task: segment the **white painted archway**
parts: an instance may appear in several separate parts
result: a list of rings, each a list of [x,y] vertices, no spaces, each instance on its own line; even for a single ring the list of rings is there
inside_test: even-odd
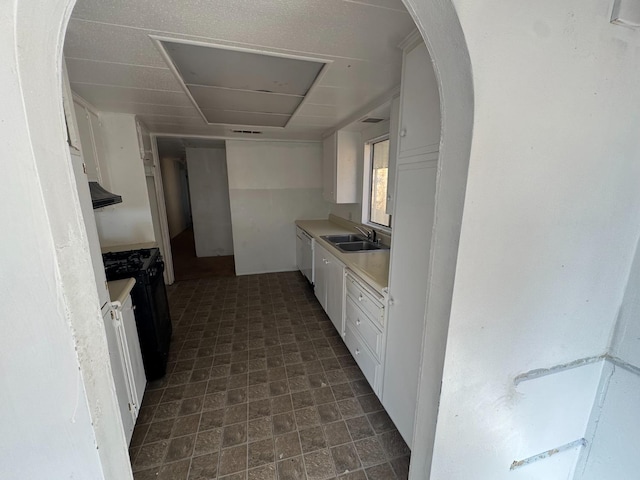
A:
[[[43,283],[33,291],[27,291],[29,279],[21,275],[14,286],[24,291],[9,308],[19,309],[19,304],[38,296],[42,312],[50,312],[48,319],[57,326],[59,337],[50,339],[67,347],[60,355],[68,355],[71,346],[80,373],[76,409],[85,409],[90,416],[76,422],[68,437],[71,444],[91,438],[98,456],[58,460],[61,475],[95,479],[98,469],[104,478],[121,480],[131,477],[126,445],[119,425],[102,419],[118,417],[102,323],[96,308],[98,301],[89,253],[65,138],[64,116],[60,97],[62,49],[66,26],[75,0],[45,1],[15,0],[1,8],[3,28],[1,58],[6,68],[0,76],[3,93],[10,101],[3,110],[0,131],[7,140],[8,153],[15,163],[12,174],[24,180],[1,193],[2,197],[13,209],[11,218],[38,218],[39,222],[19,222],[20,232],[9,233],[6,242],[9,246],[24,243],[26,237],[37,240],[33,246],[38,248],[37,268]],[[404,0],[427,43],[440,84],[442,115],[442,133],[435,228],[431,264],[432,285],[439,285],[429,295],[426,338],[411,478],[428,478],[437,412],[439,381],[441,376],[465,189],[473,120],[473,94],[470,64],[462,31],[452,4],[445,0]],[[8,271],[34,269],[33,257],[1,264]],[[52,364],[43,375],[54,375],[56,366]],[[63,425],[66,405],[60,405]],[[36,315],[33,328],[37,329],[39,319]]]

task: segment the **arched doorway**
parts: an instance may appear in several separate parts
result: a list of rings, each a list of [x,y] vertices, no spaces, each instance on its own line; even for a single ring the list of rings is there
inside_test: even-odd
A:
[[[96,290],[71,169],[69,154],[64,141],[64,115],[60,103],[62,46],[67,23],[75,0],[60,0],[35,10],[28,2],[18,1],[14,9],[15,37],[8,47],[12,54],[19,49],[21,54],[15,58],[17,77],[8,79],[14,94],[22,97],[24,108],[13,117],[16,141],[30,155],[38,175],[48,221],[45,232],[51,236],[57,253],[58,287],[63,290],[68,320],[75,332],[73,340],[77,347],[81,371],[105,478],[126,478],[128,463],[126,448],[109,422],[100,422],[115,406],[110,377],[104,373],[108,360],[103,336],[98,326],[86,321],[96,315],[92,306]],[[439,82],[442,110],[442,131],[435,228],[431,251],[431,284],[439,287],[426,292],[428,303],[421,383],[411,471],[411,478],[423,478],[428,475],[436,420],[439,389],[447,331],[471,140],[473,115],[473,94],[471,69],[462,31],[452,4],[432,1],[404,0],[428,46]]]

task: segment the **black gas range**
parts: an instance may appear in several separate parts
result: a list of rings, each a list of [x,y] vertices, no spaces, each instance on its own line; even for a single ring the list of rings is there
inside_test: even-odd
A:
[[[164,263],[158,248],[144,249],[105,253],[103,259],[107,281],[129,278],[135,278],[136,282],[131,294],[146,376],[149,381],[158,379],[165,376],[172,329],[168,301],[163,277]]]

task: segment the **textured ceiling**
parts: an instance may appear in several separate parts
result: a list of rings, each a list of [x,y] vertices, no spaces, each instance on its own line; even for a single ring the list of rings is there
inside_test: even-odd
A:
[[[171,39],[312,58],[329,62],[325,72],[285,128],[260,128],[266,138],[317,139],[324,132],[399,84],[402,54],[396,45],[416,27],[399,0],[218,0],[214,2],[203,0],[78,0],[67,31],[65,53],[72,89],[100,110],[138,114],[152,132],[185,135],[204,135],[224,137],[243,136],[230,132],[241,125],[207,125],[166,63],[150,35]],[[238,114],[236,122],[244,117]]]

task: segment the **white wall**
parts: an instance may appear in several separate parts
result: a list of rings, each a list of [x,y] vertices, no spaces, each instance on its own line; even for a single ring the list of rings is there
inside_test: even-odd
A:
[[[639,32],[609,25],[612,2],[599,0],[556,2],[475,2],[468,0],[454,0],[468,44],[474,76],[475,104],[474,133],[454,291],[432,473],[433,479],[504,478],[569,478],[580,450],[563,453],[510,473],[510,463],[562,445],[570,436],[584,436],[593,403],[581,401],[583,395],[595,396],[600,378],[583,374],[586,366],[560,373],[573,388],[568,395],[562,386],[533,381],[514,386],[513,377],[531,370],[547,368],[606,353],[640,230],[640,192],[638,188],[640,143],[636,130],[640,97],[640,51],[636,48]],[[541,399],[532,405],[531,396]]]
[[[640,429],[640,410],[632,407],[640,397],[640,252],[637,247],[635,257],[630,273],[623,301],[619,311],[618,320],[610,351],[613,359],[607,362],[601,382],[601,393],[595,400],[587,436],[589,445],[583,454],[579,466],[576,479],[597,480],[604,478],[629,478],[630,472],[637,472],[640,468],[640,458],[637,454],[637,440]]]
[[[0,87],[5,97],[0,115],[0,136],[8,161],[2,164],[8,180],[0,191],[0,222],[11,227],[3,231],[0,258],[0,297],[2,301],[3,336],[0,340],[0,422],[3,434],[0,443],[0,477],[4,479],[49,478],[132,479],[122,427],[112,420],[119,415],[110,371],[108,354],[89,249],[68,149],[61,103],[61,55],[64,24],[70,12],[68,1],[45,2],[33,9],[33,2],[19,0],[0,4],[0,15],[4,28],[0,29]]]
[[[182,178],[182,170],[186,168],[178,158],[164,157],[160,159],[161,166],[168,226],[171,239],[185,230],[188,226],[190,221],[189,216],[188,194],[185,190]]]
[[[322,148],[320,143],[273,142],[229,140],[227,144],[227,153],[236,272],[240,275],[257,273],[295,270],[295,220],[326,218],[331,207],[322,198],[322,176],[321,172]]]
[[[141,158],[134,115],[103,112],[100,115],[106,159],[109,167],[112,192],[122,196],[122,203],[96,210],[96,221],[102,247],[159,241],[155,236],[147,189],[143,162]]]
[[[189,190],[191,203],[196,255],[200,257],[233,255],[234,249],[232,234],[231,215],[229,201],[229,185],[227,177],[227,161],[224,148],[186,148],[186,155],[189,180]]]

